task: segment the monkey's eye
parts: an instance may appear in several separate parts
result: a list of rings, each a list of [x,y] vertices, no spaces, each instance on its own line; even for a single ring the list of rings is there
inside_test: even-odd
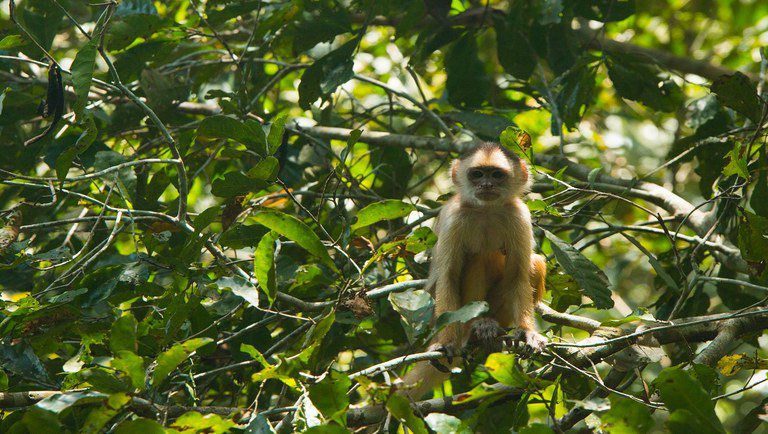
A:
[[[499,180],[503,179],[507,176],[506,175],[503,171],[498,170],[494,170],[491,175],[494,179]]]
[[[483,172],[480,170],[471,170],[469,173],[469,177],[473,179],[478,179],[483,177]]]

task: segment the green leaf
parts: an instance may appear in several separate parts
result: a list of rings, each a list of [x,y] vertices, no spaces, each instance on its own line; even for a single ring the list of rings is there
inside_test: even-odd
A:
[[[428,434],[428,431],[422,419],[416,415],[410,405],[410,401],[406,398],[400,395],[392,394],[386,402],[386,407],[390,414],[402,423],[403,423],[415,434]]]
[[[206,117],[200,124],[198,131],[198,136],[203,137],[217,139],[230,139],[241,143],[261,155],[263,155],[267,144],[267,138],[262,127],[256,122],[243,122],[231,117],[220,115]]]
[[[252,178],[238,171],[225,173],[224,178],[216,179],[212,184],[211,193],[216,196],[228,198],[262,190],[268,185],[262,180],[256,178]]]
[[[333,370],[331,370],[321,381],[310,386],[308,391],[310,399],[314,405],[327,420],[332,420],[344,424],[347,419],[343,417],[349,406],[349,398],[347,394],[351,386],[351,381],[347,375]]]
[[[74,111],[79,122],[88,101],[88,95],[92,82],[97,52],[98,38],[93,38],[80,49],[76,55],[71,67],[73,87],[76,95],[76,102],[74,106]]]
[[[543,212],[550,215],[557,217],[561,216],[560,212],[554,207],[548,204],[544,200],[538,199],[526,201],[526,204],[531,212]]]
[[[493,14],[494,27],[496,34],[497,55],[500,63],[505,70],[516,78],[522,80],[527,80],[533,72],[538,62],[536,54],[531,44],[527,38],[529,28],[525,20],[526,9],[525,2],[514,2],[509,13],[504,16]]]
[[[347,140],[347,147],[350,148],[356,144],[359,140],[363,132],[363,130],[359,129],[355,129],[350,132],[350,136]]]
[[[93,143],[97,136],[97,128],[92,116],[89,113],[84,120],[85,128],[78,138],[74,145],[68,148],[60,154],[55,163],[56,174],[58,179],[64,179],[72,165],[74,158],[86,151]]]
[[[313,255],[319,258],[323,263],[333,270],[337,271],[336,267],[324,246],[317,235],[305,224],[293,216],[274,210],[262,208],[253,218],[259,223],[295,242],[301,247]]]
[[[110,395],[106,401],[99,407],[92,410],[88,415],[81,430],[82,433],[98,433],[102,432],[104,427],[131,401],[131,397],[123,393],[115,393]]]
[[[129,312],[128,312],[116,320],[111,327],[110,348],[115,355],[120,351],[126,350],[131,352],[136,351],[137,339],[137,322],[133,315]]]
[[[488,303],[484,301],[476,301],[465,304],[455,311],[445,312],[438,317],[435,322],[434,329],[432,333],[434,335],[438,331],[449,324],[456,322],[465,323],[486,313],[489,309]]]
[[[70,392],[53,395],[42,400],[35,404],[35,407],[58,414],[74,405],[99,402],[103,400],[106,396],[105,394],[89,391],[81,391],[79,392]]]
[[[248,344],[242,343],[240,346],[240,351],[249,355],[252,359],[257,361],[265,368],[271,367],[271,366],[262,354],[253,346]]]
[[[151,375],[150,383],[156,387],[160,385],[176,367],[189,357],[189,355],[204,345],[213,342],[213,339],[205,337],[206,338],[194,338],[175,345],[168,350],[160,354],[157,359],[157,363],[154,370]]]
[[[0,50],[6,50],[20,46],[24,45],[25,42],[21,35],[12,34],[4,37],[0,42]]]
[[[257,224],[249,225],[236,224],[223,233],[219,240],[220,244],[223,246],[237,249],[245,247],[253,247],[257,246],[259,242],[268,231],[267,229],[262,226]]]
[[[516,358],[515,354],[492,353],[488,357],[485,363],[485,367],[493,378],[503,384],[514,387],[523,389],[534,388],[544,389],[550,383],[544,380],[533,378],[522,372],[515,362]]]
[[[199,214],[194,218],[193,222],[193,226],[196,232],[199,233],[215,221],[219,214],[220,210],[220,206],[212,206]]]
[[[604,272],[572,246],[568,244],[549,231],[544,231],[547,238],[550,242],[555,257],[564,270],[575,279],[585,294],[592,299],[598,309],[607,309],[613,307],[613,301],[611,298],[610,282]]]
[[[156,421],[144,418],[138,418],[132,420],[126,421],[120,424],[115,430],[115,434],[166,434],[166,430]]]
[[[681,433],[700,432],[725,433],[723,427],[715,412],[714,404],[699,382],[680,366],[663,369],[653,383],[657,387],[663,401],[671,413],[667,423],[672,431]]]
[[[254,274],[262,290],[266,293],[271,305],[274,301],[277,293],[276,282],[275,259],[275,243],[280,235],[275,232],[269,232],[262,238],[254,252]]]
[[[141,390],[145,389],[145,373],[144,360],[139,356],[128,350],[120,350],[115,353],[116,357],[112,359],[111,366],[115,369],[125,373],[130,378],[132,386],[136,389]]]
[[[464,34],[451,48],[445,56],[445,67],[447,75],[446,90],[449,102],[455,106],[471,108],[477,108],[487,101],[490,81],[485,72],[485,66],[478,57],[478,49],[474,34]]]
[[[229,288],[233,293],[247,301],[251,306],[258,307],[259,303],[259,294],[257,288],[251,283],[247,281],[242,277],[238,276],[232,277],[224,277],[220,278],[216,281],[216,285],[221,289]]]
[[[738,246],[741,252],[743,258],[749,265],[748,270],[750,275],[754,277],[759,282],[768,283],[768,268],[764,264],[765,258],[768,258],[768,239],[765,234],[768,234],[768,218],[759,216],[743,209],[739,218],[738,233]]]
[[[430,323],[432,318],[434,306],[434,300],[427,291],[421,290],[412,290],[399,293],[393,293],[389,294],[388,298],[394,310],[399,313],[409,342],[413,343],[419,338],[426,335],[431,330]]]
[[[398,200],[391,199],[385,200],[368,205],[359,211],[356,216],[356,222],[349,228],[353,231],[369,226],[380,221],[394,219],[404,217],[417,209],[414,205]]]
[[[250,421],[245,427],[244,434],[273,434],[274,432],[267,419],[261,412],[254,417]]]
[[[142,13],[134,13],[130,15],[125,15],[118,17],[115,13],[117,19],[110,23],[106,39],[106,46],[112,51],[124,49],[133,43],[139,37],[147,38],[163,27],[163,20],[159,17],[156,10],[154,14]],[[125,5],[125,1],[121,1],[120,6]]]
[[[727,165],[723,168],[722,173],[724,176],[737,175],[740,177],[748,180],[749,178],[747,155],[740,155],[741,151],[741,146],[735,142],[734,146],[728,154],[729,161]]]
[[[518,434],[556,434],[548,425],[539,423],[534,423],[522,428],[518,432]]]
[[[67,433],[72,431],[65,431],[56,414],[42,409],[38,407],[34,406],[25,410],[20,423],[13,426],[23,425],[22,431],[9,430],[11,433],[16,434],[16,432],[26,433],[35,432],[50,434]]]
[[[326,424],[320,425],[312,427],[304,431],[303,434],[349,434],[350,430],[346,428],[335,423],[328,423]]]
[[[498,141],[500,136],[507,128],[514,127],[514,123],[505,116],[496,114],[489,114],[480,112],[462,111],[456,111],[444,116],[460,123],[466,128],[474,132],[484,139],[491,141]]]
[[[472,434],[473,431],[467,426],[457,417],[441,413],[429,413],[424,419],[431,430],[438,434]]]
[[[757,91],[755,86],[747,76],[740,72],[736,72],[733,74],[722,75],[713,82],[710,90],[716,94],[718,99],[723,105],[732,109],[746,117],[754,123],[759,122],[761,114],[761,105],[757,95]]]
[[[644,405],[633,400],[612,395],[611,398],[611,409],[600,415],[601,427],[604,433],[615,434],[643,434],[648,432],[654,425],[650,409]]]
[[[554,103],[557,108],[557,113],[562,121],[567,126],[576,127],[589,106],[591,105],[594,97],[596,74],[596,68],[593,64],[595,60],[592,56],[585,56],[580,59],[575,66],[569,69],[555,79],[552,84],[554,96]]]
[[[128,385],[120,380],[107,370],[99,368],[91,368],[79,372],[81,379],[91,384],[93,390],[110,394],[121,392],[128,392]]]
[[[274,118],[272,123],[269,127],[269,131],[267,134],[267,155],[273,155],[281,145],[287,118],[287,114],[280,114]]]
[[[53,384],[45,368],[29,343],[25,339],[12,345],[7,343],[0,346],[0,365],[4,371],[17,375],[22,378],[34,380],[36,383]]]
[[[209,433],[224,433],[231,432],[236,425],[234,421],[227,419],[215,414],[208,414],[204,415],[195,411],[189,411],[181,416],[172,423],[170,428],[175,429],[170,432]]]
[[[675,82],[669,79],[662,79],[658,77],[658,69],[646,59],[635,55],[610,53],[607,59],[606,65],[608,69],[608,74],[619,96],[628,99],[640,102],[653,109],[665,112],[675,111],[679,107],[683,97],[682,92]]]
[[[361,38],[356,37],[317,60],[304,71],[298,88],[299,94],[299,106],[306,111],[319,98],[326,99],[331,92],[335,91],[337,87],[345,83],[354,76],[352,56]]]
[[[267,156],[256,164],[254,167],[249,170],[247,174],[250,179],[270,183],[274,182],[277,177],[279,166],[279,161],[274,156]]]
[[[757,179],[750,200],[750,205],[757,215],[768,218],[768,168],[763,168],[754,175]],[[765,152],[763,152],[760,157],[762,161],[766,161]]]

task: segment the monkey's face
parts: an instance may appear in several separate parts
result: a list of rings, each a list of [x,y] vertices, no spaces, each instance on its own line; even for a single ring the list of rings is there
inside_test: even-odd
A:
[[[513,154],[496,144],[486,143],[478,146],[453,163],[452,177],[460,192],[460,200],[465,203],[471,203],[482,206],[488,206],[507,203],[515,197],[520,197],[526,188],[528,179],[525,165]]]
[[[492,166],[479,166],[471,168],[467,171],[467,180],[476,198],[481,201],[494,201],[504,196],[508,196],[509,172],[503,168]]]

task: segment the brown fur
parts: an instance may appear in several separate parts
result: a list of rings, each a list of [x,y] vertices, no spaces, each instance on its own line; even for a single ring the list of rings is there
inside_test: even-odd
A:
[[[439,239],[434,249],[428,283],[435,299],[435,318],[445,312],[457,310],[463,305],[473,301],[488,301],[490,310],[487,316],[497,321],[504,328],[516,327],[525,332],[529,343],[541,347],[543,338],[534,332],[533,313],[535,303],[543,298],[546,263],[544,258],[532,253],[533,239],[530,213],[521,199],[529,187],[529,178],[525,163],[512,153],[495,144],[484,144],[462,156],[452,164],[452,178],[459,192],[442,208],[434,229]],[[406,393],[416,400],[448,377],[426,362],[419,362],[405,375]],[[474,168],[488,168],[502,171],[507,175],[492,188],[500,194],[489,201],[477,197],[478,188],[467,173]],[[440,331],[433,341],[432,347],[461,349],[469,337],[471,324],[452,324]]]

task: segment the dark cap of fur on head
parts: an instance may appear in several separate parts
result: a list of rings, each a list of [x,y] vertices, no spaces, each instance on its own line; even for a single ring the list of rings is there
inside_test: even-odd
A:
[[[509,160],[514,161],[519,161],[519,156],[515,153],[504,146],[498,143],[490,142],[481,142],[461,155],[460,160],[466,160],[474,155],[479,152],[490,152],[497,149],[501,151]]]

